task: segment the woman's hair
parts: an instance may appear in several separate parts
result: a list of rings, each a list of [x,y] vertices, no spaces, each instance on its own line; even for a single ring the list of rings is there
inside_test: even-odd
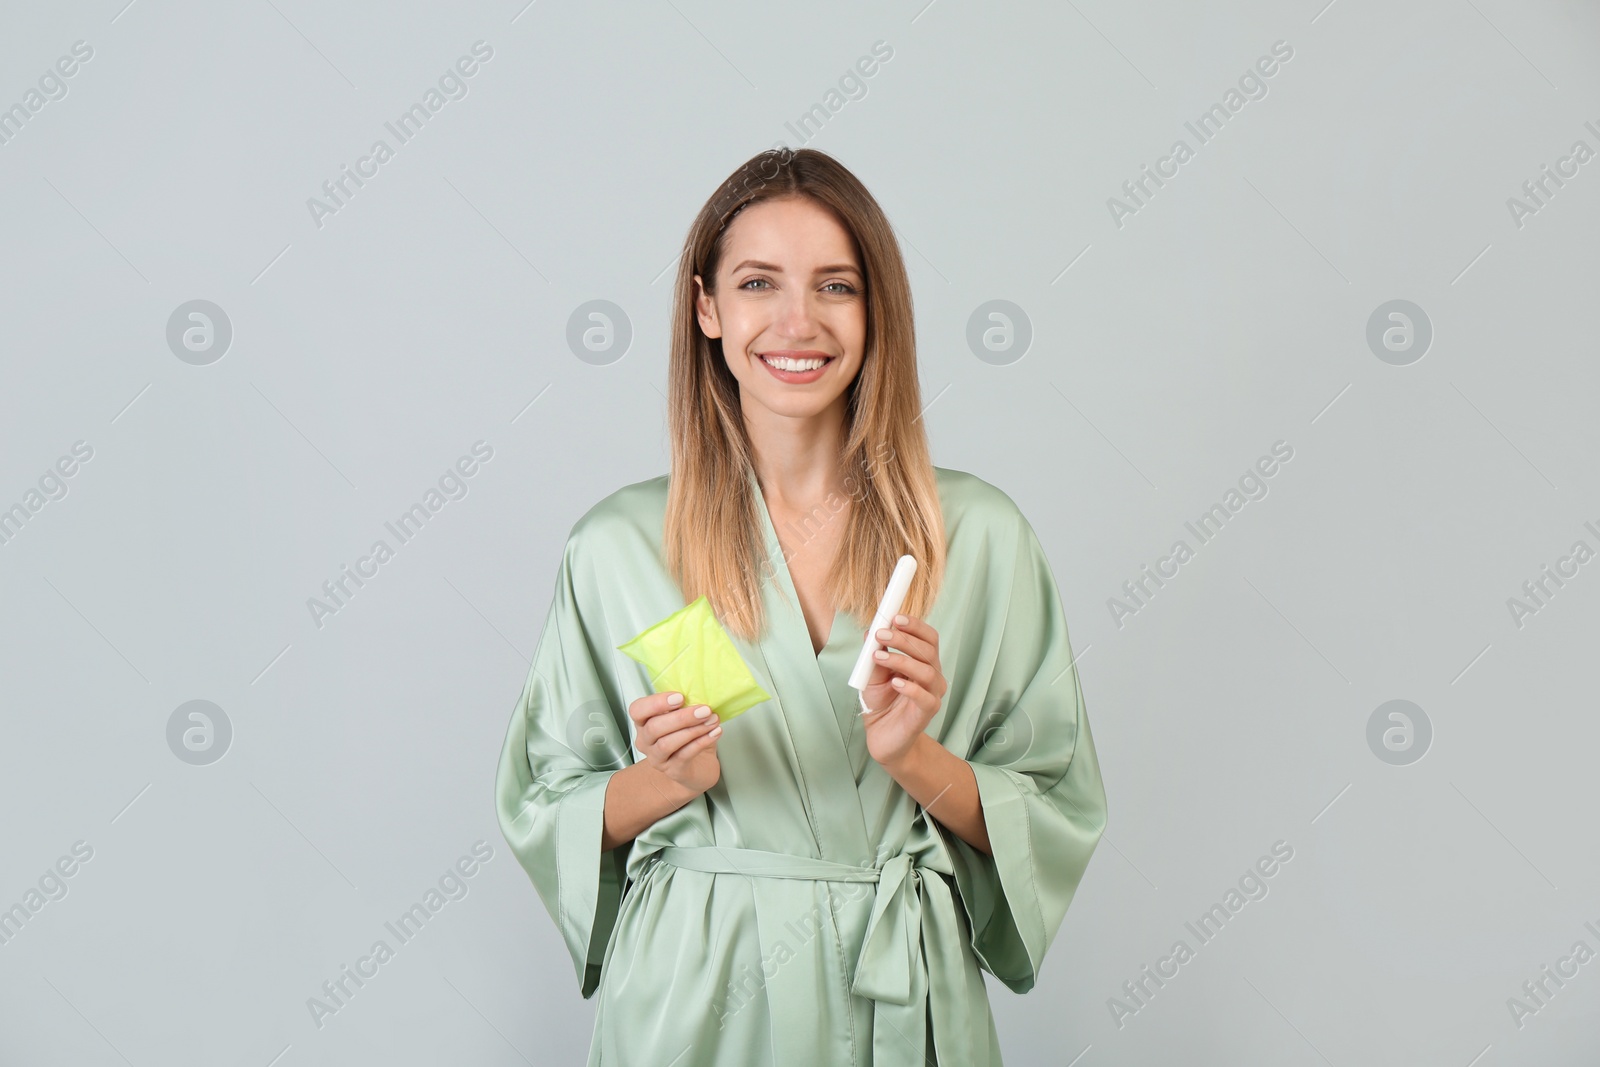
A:
[[[843,461],[851,504],[847,527],[827,586],[831,601],[865,627],[899,556],[913,554],[919,565],[901,611],[922,618],[937,595],[945,565],[945,533],[936,480],[922,421],[911,292],[901,253],[887,218],[865,186],[834,158],[813,149],[762,151],[734,171],[703,206],[688,232],[675,283],[669,382],[670,479],[663,534],[664,560],[689,602],[705,594],[722,623],[742,638],[754,641],[764,629],[760,582],[774,579],[776,566],[761,543],[762,524],[751,478],[753,451],[742,416],[738,383],[724,361],[721,340],[706,337],[696,317],[694,275],[699,274],[707,294],[714,294],[728,224],[744,207],[774,199],[805,198],[831,212],[852,236],[865,278],[866,324],[864,360],[848,390]],[[832,496],[804,522],[812,526],[828,523],[844,501]]]

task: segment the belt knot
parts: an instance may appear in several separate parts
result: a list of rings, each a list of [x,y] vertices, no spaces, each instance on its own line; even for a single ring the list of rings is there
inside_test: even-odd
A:
[[[910,855],[902,853],[891,858],[881,868],[872,911],[858,958],[852,990],[856,995],[908,1006],[925,994],[925,967],[922,950],[921,873]]]

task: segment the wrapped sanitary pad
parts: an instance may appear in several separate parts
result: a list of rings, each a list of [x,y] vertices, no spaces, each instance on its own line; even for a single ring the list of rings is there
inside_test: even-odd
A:
[[[683,692],[686,707],[701,704],[708,705],[722,722],[771,697],[755,680],[715,615],[705,595],[616,647],[646,667],[654,692]]]

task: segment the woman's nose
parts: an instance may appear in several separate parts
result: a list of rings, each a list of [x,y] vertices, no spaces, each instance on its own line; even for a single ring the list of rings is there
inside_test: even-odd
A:
[[[779,314],[779,324],[785,328],[785,332],[797,338],[809,337],[813,334],[817,317],[811,294],[804,292],[787,294]]]

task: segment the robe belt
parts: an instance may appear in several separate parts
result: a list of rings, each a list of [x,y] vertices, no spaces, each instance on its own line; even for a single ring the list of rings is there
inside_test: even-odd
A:
[[[923,1050],[930,1003],[937,1046],[961,1063],[978,1044],[956,977],[963,973],[961,930],[951,889],[935,869],[917,864],[905,852],[889,859],[878,869],[768,851],[718,846],[666,846],[657,853],[659,859],[674,866],[705,872],[776,878],[878,883],[871,914],[857,960],[851,992],[874,1001],[876,1063],[906,1063],[924,1067],[926,1054]],[[927,959],[935,961],[931,984]]]

